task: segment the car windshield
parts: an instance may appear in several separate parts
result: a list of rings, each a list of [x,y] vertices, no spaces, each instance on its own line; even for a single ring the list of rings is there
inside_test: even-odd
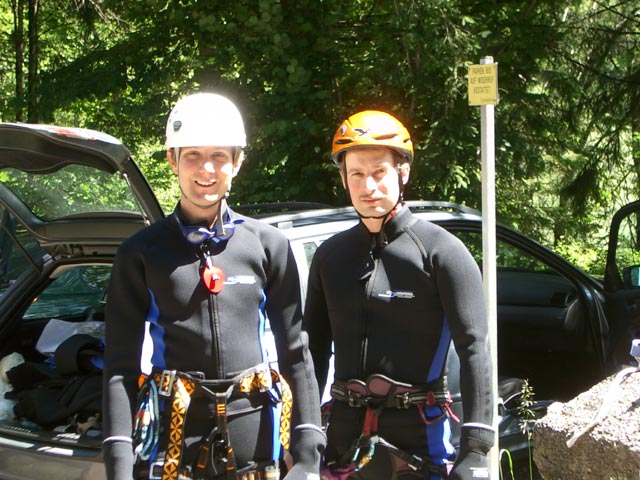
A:
[[[22,200],[33,213],[42,220],[49,221],[76,215],[110,211],[141,212],[125,180],[117,173],[112,174],[77,164],[72,164],[54,171],[29,173],[10,168],[0,170],[0,181]]]

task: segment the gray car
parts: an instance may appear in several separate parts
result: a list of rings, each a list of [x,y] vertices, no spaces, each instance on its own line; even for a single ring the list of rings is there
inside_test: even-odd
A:
[[[120,243],[130,235],[164,215],[150,187],[125,146],[109,135],[89,130],[39,125],[0,124],[0,387],[7,398],[0,398],[0,479],[104,479],[99,411],[88,417],[62,411],[46,412],[61,420],[39,424],[23,405],[16,403],[15,387],[8,380],[28,382],[15,376],[18,361],[42,374],[70,333],[97,340],[73,358],[99,377],[99,344],[111,262]],[[523,378],[533,387],[538,415],[549,401],[569,399],[630,361],[627,342],[638,326],[640,291],[636,214],[640,205],[632,203],[615,216],[605,282],[588,275],[540,244],[506,227],[498,226],[498,364],[504,402],[500,410],[500,444],[515,454],[526,452],[526,437],[521,434],[516,400]],[[355,224],[358,220],[352,208],[323,208],[314,207],[303,211],[250,213],[286,232],[296,256],[304,295],[309,263],[318,245],[328,237]],[[458,205],[419,201],[409,205],[420,217],[436,222],[460,237],[481,264],[481,221],[480,213]],[[450,357],[449,384],[459,413],[456,355]],[[66,402],[80,401],[82,395],[71,395],[66,389]]]

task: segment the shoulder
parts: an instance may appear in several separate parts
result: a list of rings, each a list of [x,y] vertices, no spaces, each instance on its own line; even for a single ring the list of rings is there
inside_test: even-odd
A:
[[[151,245],[155,245],[161,243],[169,237],[173,231],[177,232],[177,229],[169,217],[165,217],[138,231],[123,242],[119,249],[120,253],[128,252],[129,253],[145,250]]]
[[[343,258],[350,258],[354,253],[362,248],[368,248],[369,236],[363,229],[364,227],[360,223],[348,229],[337,233],[322,242],[318,247],[314,256],[314,260],[318,257],[318,261],[328,258],[341,262]]]
[[[469,253],[468,249],[460,239],[455,235],[441,226],[424,219],[416,219],[406,230],[423,254],[432,257],[438,257],[443,260],[458,257],[467,257]]]
[[[263,243],[268,245],[273,244],[288,244],[288,239],[282,231],[276,227],[253,218],[238,214],[234,214],[234,219],[242,221],[237,224],[236,228],[258,238]]]

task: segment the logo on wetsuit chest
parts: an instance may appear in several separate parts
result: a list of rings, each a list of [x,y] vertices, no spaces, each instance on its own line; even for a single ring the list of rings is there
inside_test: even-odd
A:
[[[388,290],[384,293],[378,293],[377,295],[378,297],[387,298],[410,299],[416,298],[414,292],[408,291],[396,291]]]
[[[224,284],[229,285],[243,284],[247,285],[256,283],[256,277],[249,275],[238,275],[227,278],[224,282]]]

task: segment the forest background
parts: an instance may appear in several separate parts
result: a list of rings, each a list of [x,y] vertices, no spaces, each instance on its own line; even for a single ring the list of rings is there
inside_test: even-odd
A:
[[[582,0],[519,1],[479,0],[0,0],[0,120],[87,127],[108,132],[128,145],[167,212],[172,210],[178,196],[162,147],[166,119],[173,104],[183,95],[202,90],[219,92],[234,100],[244,115],[249,142],[246,164],[234,183],[231,203],[310,201],[334,205],[348,204],[330,157],[330,141],[341,119],[361,109],[383,109],[399,117],[411,131],[417,153],[406,198],[453,201],[477,208],[481,207],[480,108],[467,105],[467,67],[490,55],[498,65],[500,103],[495,108],[497,220],[531,236],[593,274],[602,275],[609,220],[616,209],[640,196],[640,7],[637,0],[604,1]]]

